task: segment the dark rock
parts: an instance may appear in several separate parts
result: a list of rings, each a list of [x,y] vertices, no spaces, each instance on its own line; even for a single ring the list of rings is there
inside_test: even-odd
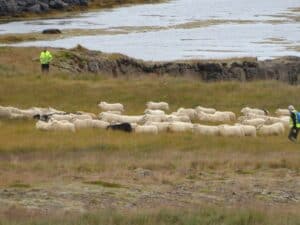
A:
[[[36,4],[32,6],[27,9],[29,11],[27,12],[40,13],[41,11],[41,6],[38,4]]]
[[[61,30],[57,29],[46,29],[42,31],[42,34],[61,34],[62,33]]]
[[[260,79],[273,79],[291,83],[295,85],[299,83],[300,79],[300,57],[285,57],[273,60],[259,61],[255,58],[238,59],[231,62],[219,60],[202,61],[204,60],[189,62],[166,62],[164,63],[146,62],[128,57],[120,54],[106,54],[99,52],[87,50],[81,47],[68,51],[62,52],[61,56],[58,56],[54,66],[73,72],[82,73],[90,72],[101,74],[110,74],[115,77],[122,75],[128,75],[132,74],[139,75],[149,75],[154,74],[161,75],[168,74],[172,76],[191,76],[199,78],[205,81],[232,80],[243,81],[248,81]]]
[[[54,9],[58,9],[60,10],[65,8],[69,5],[61,0],[51,0],[49,4],[49,7]]]

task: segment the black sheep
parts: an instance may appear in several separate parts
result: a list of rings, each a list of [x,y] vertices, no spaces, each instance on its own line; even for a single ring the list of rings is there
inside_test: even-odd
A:
[[[133,128],[132,130],[132,127],[130,123],[119,123],[121,124],[116,124],[107,126],[106,130],[107,129],[117,130],[127,132],[132,132]]]

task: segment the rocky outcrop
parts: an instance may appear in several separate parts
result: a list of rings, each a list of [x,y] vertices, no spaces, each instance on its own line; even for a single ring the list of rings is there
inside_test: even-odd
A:
[[[36,13],[41,13],[46,12],[52,9],[61,10],[66,9],[73,6],[87,6],[89,1],[90,0],[0,0],[0,16],[10,16],[17,15],[21,13],[29,12]]]
[[[245,58],[229,60],[200,60],[188,61],[166,62],[147,62],[135,59],[119,54],[105,54],[100,52],[87,50],[81,47],[71,50],[62,50],[56,57],[54,64],[55,66],[65,70],[77,73],[90,73],[109,74],[115,77],[125,75],[152,75],[150,74],[162,75],[166,74],[174,76],[193,76],[205,81],[231,80],[248,81],[259,79],[271,79],[283,81],[293,84],[300,83],[300,57],[284,57],[272,60],[259,61],[255,58]]]

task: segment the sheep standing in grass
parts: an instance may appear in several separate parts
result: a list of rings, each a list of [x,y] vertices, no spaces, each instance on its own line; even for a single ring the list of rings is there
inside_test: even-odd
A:
[[[73,125],[74,123],[76,129],[93,128],[100,128],[104,129],[110,124],[107,122],[99,120],[87,119],[80,120],[82,119],[76,119],[73,121]]]
[[[39,130],[48,131],[68,131],[75,132],[75,125],[67,121],[59,121],[55,120],[53,121],[46,122],[40,121],[39,120],[36,124],[36,128]]]
[[[99,108],[100,106],[101,110],[106,111],[116,111],[123,112],[124,110],[124,106],[120,103],[108,103],[104,101],[101,101],[98,105]]]
[[[220,134],[221,136],[228,137],[241,137],[245,136],[245,134],[244,129],[240,126],[221,125],[219,126]]]
[[[186,115],[179,115],[176,113],[173,114],[173,112],[171,115],[167,115],[166,117],[166,121],[169,122],[186,122],[190,123],[191,122],[190,118]]]
[[[255,136],[257,136],[257,132],[256,127],[251,125],[235,124],[235,126],[239,126],[243,129],[245,136],[257,137]]]
[[[94,113],[79,111],[78,111],[74,114],[81,115],[85,115],[89,116],[93,119],[97,119],[97,117]]]
[[[284,127],[285,126],[281,123],[274,123],[276,124],[268,125],[264,125],[258,128],[258,134],[264,136],[277,136],[283,134],[285,130]]]
[[[193,125],[192,123],[178,122],[173,122],[169,124],[169,131],[174,132],[189,132],[187,131],[192,132],[193,130]]]
[[[197,111],[195,109],[189,108],[179,108],[176,113],[175,115],[179,116],[183,115],[184,116],[188,116],[190,120],[193,120],[197,118]]]
[[[151,125],[142,125],[144,126],[139,125],[137,127],[136,125],[135,132],[138,133],[145,133],[158,134],[158,130],[157,126]]]
[[[211,126],[198,124],[194,124],[194,129],[193,127],[194,132],[202,135],[215,136],[219,136],[220,134],[219,127],[217,126]]]
[[[169,109],[169,104],[165,102],[158,102],[148,101],[146,105],[147,109],[155,110],[159,110],[168,111]]]
[[[280,109],[280,108],[276,110],[275,113],[276,115],[280,117],[283,116],[290,116],[290,113],[288,109]]]
[[[168,131],[170,123],[168,122],[148,122],[144,125],[152,125],[157,127],[159,133],[160,132],[164,132]]]
[[[264,124],[266,120],[261,118],[258,118],[254,119],[248,119],[250,120],[246,119],[241,121],[240,120],[241,124],[245,125],[249,125],[257,127],[262,125]]]
[[[143,112],[146,114],[155,115],[159,115],[157,116],[161,115],[165,115],[165,112],[162,110],[155,110],[147,109]]]
[[[235,114],[232,112],[220,112],[218,111],[213,114],[209,114],[202,112],[198,112],[198,118],[200,121],[213,122],[217,122],[222,123],[231,122],[235,120]]]
[[[198,106],[194,109],[198,112],[203,112],[209,114],[214,114],[217,110],[213,108],[208,108],[200,106]]]
[[[139,123],[139,121],[144,117],[142,116],[121,115],[115,114],[104,112],[103,112],[99,114],[99,118],[104,121],[111,123]]]
[[[147,114],[143,116],[138,123],[140,124],[144,124],[148,122],[163,122],[167,120],[167,116],[165,115],[155,115]]]
[[[258,115],[267,115],[269,114],[268,111],[256,108],[244,107],[241,111],[241,113],[245,114],[243,115],[249,115],[247,114],[252,113]]]

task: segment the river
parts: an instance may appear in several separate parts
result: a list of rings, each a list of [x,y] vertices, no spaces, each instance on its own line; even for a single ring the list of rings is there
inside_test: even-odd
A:
[[[13,22],[0,24],[0,34],[9,34],[39,32],[47,28],[57,28],[63,30],[72,30],[76,29],[85,30],[101,30],[101,34],[93,35],[89,34],[48,41],[35,41],[16,44],[18,46],[45,46],[71,48],[79,44],[89,49],[107,52],[116,52],[140,59],[158,61],[200,59],[211,59],[237,57],[256,57],[263,59],[289,55],[300,56],[300,0],[294,0],[173,0],[165,3],[130,6],[80,14],[72,18],[53,19]]]

